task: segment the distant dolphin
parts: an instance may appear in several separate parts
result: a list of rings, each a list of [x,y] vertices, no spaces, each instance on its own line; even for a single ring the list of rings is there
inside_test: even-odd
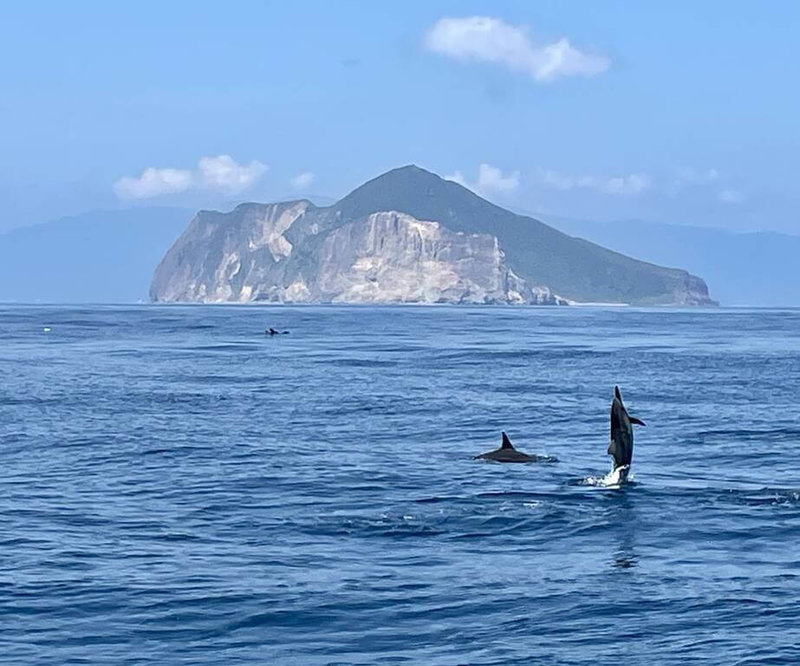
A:
[[[612,474],[618,471],[618,478],[620,483],[625,482],[629,473],[632,460],[634,438],[632,424],[645,426],[644,421],[629,415],[623,403],[619,387],[615,386],[613,400],[610,413],[610,442],[607,452],[614,460],[614,466]]]
[[[265,331],[265,334],[272,336],[275,335],[283,334],[287,334],[290,332],[288,331],[279,331],[271,327]]]
[[[545,462],[557,462],[555,458],[547,456],[543,456],[529,455],[516,450],[505,432],[502,432],[502,444],[498,449],[475,456],[474,459],[492,460],[497,462],[510,463]]]

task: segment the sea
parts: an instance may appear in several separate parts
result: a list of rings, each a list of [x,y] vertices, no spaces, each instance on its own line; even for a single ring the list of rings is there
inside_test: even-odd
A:
[[[0,664],[70,664],[397,664],[449,665],[800,664],[800,311],[769,309],[647,309],[588,307],[332,306],[0,306]],[[637,428],[631,483],[619,487],[602,483],[608,472],[609,408],[617,384],[630,412],[647,423]],[[558,458],[556,463],[504,465],[472,458],[499,445],[502,430],[521,451]],[[287,334],[264,335],[269,326]]]

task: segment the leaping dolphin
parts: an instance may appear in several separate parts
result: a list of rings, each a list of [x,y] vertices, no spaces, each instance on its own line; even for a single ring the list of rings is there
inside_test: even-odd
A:
[[[625,482],[629,473],[632,460],[634,438],[632,424],[645,426],[644,421],[629,415],[623,403],[619,387],[615,386],[613,400],[610,413],[610,442],[607,452],[614,460],[614,467],[612,473],[619,471],[619,483]]]
[[[502,431],[502,444],[498,449],[475,456],[474,459],[492,460],[497,462],[510,463],[545,462],[556,462],[555,458],[547,456],[539,456],[526,454],[515,449],[506,433]]]

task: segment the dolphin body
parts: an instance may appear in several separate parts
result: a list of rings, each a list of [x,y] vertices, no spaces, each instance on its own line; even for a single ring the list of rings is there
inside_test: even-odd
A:
[[[508,463],[551,462],[556,462],[555,458],[547,456],[543,456],[529,455],[516,450],[505,432],[502,432],[502,444],[498,449],[475,456],[474,459],[478,459],[489,460],[497,462]]]
[[[614,460],[613,474],[619,470],[618,480],[623,483],[627,478],[632,461],[634,439],[633,434],[633,424],[645,426],[645,422],[629,415],[623,403],[619,388],[615,385],[614,396],[610,412],[610,442],[607,452]]]

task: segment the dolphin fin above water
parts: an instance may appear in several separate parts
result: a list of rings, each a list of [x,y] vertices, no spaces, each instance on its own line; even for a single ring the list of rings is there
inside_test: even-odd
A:
[[[549,462],[556,462],[555,458],[547,456],[539,456],[526,454],[515,449],[506,433],[502,431],[502,442],[500,448],[473,457],[477,459],[489,460],[497,462],[508,463]]]

